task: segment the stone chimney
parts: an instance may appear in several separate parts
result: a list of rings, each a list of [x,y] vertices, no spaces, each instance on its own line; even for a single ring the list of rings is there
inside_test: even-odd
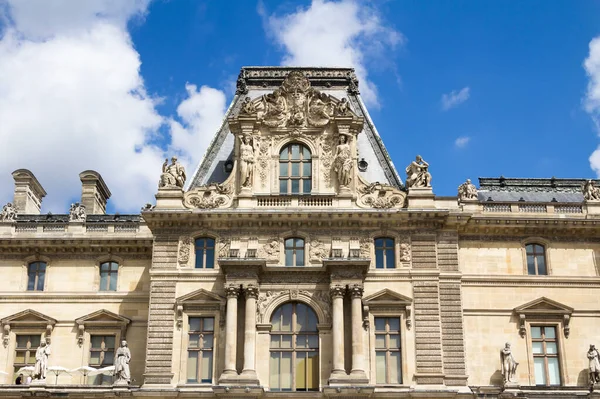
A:
[[[110,198],[111,194],[102,177],[98,172],[91,170],[87,170],[80,173],[79,176],[82,183],[82,187],[81,204],[85,206],[87,214],[105,214],[106,210],[107,200]]]
[[[47,194],[32,172],[26,169],[18,169],[12,173],[15,183],[13,205],[16,209],[18,214],[40,214],[42,200]]]

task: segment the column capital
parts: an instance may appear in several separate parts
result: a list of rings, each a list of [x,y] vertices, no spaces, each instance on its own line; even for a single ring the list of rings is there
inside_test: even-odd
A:
[[[332,298],[339,297],[343,297],[346,291],[346,287],[344,285],[338,284],[332,284],[330,287],[330,294]]]
[[[353,285],[349,286],[349,291],[352,298],[362,298],[364,290],[363,285],[361,284],[351,284]]]
[[[238,298],[238,297],[240,293],[240,286],[235,284],[230,283],[225,285],[225,290],[226,296],[227,298],[231,298],[233,297]]]
[[[246,298],[252,298],[257,299],[259,294],[259,287],[253,284],[249,284],[244,287],[244,293]]]

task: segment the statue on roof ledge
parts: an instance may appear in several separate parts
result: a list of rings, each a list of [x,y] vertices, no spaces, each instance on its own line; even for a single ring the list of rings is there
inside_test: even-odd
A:
[[[179,188],[183,189],[186,179],[185,168],[177,161],[177,157],[173,156],[171,159],[171,165],[168,164],[168,159],[165,159],[162,168],[162,172],[159,183],[159,188]]]
[[[0,211],[0,221],[9,222],[11,222],[15,220],[17,215],[17,209],[13,206],[14,205],[10,202],[3,206],[1,213]]]
[[[428,171],[429,164],[419,155],[417,155],[415,161],[412,161],[410,165],[406,167],[406,172],[407,176],[406,183],[407,188],[425,188],[431,186],[431,175]]]
[[[582,189],[585,201],[600,201],[600,188],[595,186],[594,181],[592,180],[587,180],[584,184]]]
[[[470,179],[467,179],[466,182],[461,184],[458,188],[458,197],[459,201],[470,200],[476,200],[477,198],[477,188],[472,184]]]
[[[72,204],[71,203],[69,214],[69,221],[74,222],[85,222],[87,216],[86,215],[86,206],[77,202]]]

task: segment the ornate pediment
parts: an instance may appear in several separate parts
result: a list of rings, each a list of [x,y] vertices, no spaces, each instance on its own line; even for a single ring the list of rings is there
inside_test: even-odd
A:
[[[367,183],[361,178],[359,178],[360,184],[358,188],[358,198],[357,203],[360,207],[367,208],[383,209],[402,208],[405,206],[406,200],[406,193],[392,186],[377,182],[373,183]]]
[[[367,296],[362,300],[371,307],[379,305],[386,306],[404,306],[412,304],[412,299],[400,294],[386,288],[373,294]]]
[[[349,104],[346,98],[338,99],[312,88],[309,79],[300,71],[291,71],[280,87],[271,93],[259,97],[252,100],[246,96],[239,115],[254,116],[266,126],[273,128],[294,127],[324,127],[335,117],[357,117],[350,109]]]
[[[561,320],[565,337],[568,338],[570,333],[570,319],[574,309],[568,306],[545,297],[541,297],[537,299],[515,308],[514,311],[519,317],[519,332],[522,337],[525,337],[527,329],[526,328],[526,320],[528,319]]]
[[[131,321],[130,319],[104,309],[102,309],[81,317],[75,320],[78,328],[77,340],[80,346],[83,344],[85,331],[87,329],[105,329],[120,330],[123,340],[126,336],[126,330]]]
[[[233,188],[229,180],[222,184],[215,183],[199,187],[184,194],[184,200],[183,202],[186,207],[192,209],[204,209],[227,208],[232,205],[233,197]]]
[[[57,320],[36,311],[28,309],[4,318],[0,320],[0,324],[2,325],[4,346],[7,346],[9,341],[10,331],[15,328],[28,327],[43,329],[46,331],[46,339],[49,340],[54,326],[56,324]]]
[[[177,328],[180,329],[183,323],[183,315],[184,311],[191,311],[195,310],[204,311],[214,311],[220,313],[220,324],[224,324],[224,313],[226,300],[219,295],[201,288],[197,290],[179,297],[176,300],[176,318]]]

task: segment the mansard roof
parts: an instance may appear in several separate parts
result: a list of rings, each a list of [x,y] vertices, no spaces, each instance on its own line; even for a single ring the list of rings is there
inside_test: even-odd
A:
[[[295,67],[243,67],[238,78],[236,94],[227,111],[220,129],[217,131],[193,177],[188,189],[194,188],[212,183],[223,183],[229,175],[225,172],[225,163],[233,160],[233,153],[235,141],[228,124],[228,118],[239,113],[244,99],[248,97],[253,100],[259,97],[272,92],[280,87],[287,76],[291,71],[300,71],[309,79],[311,86],[322,92],[339,99],[347,99],[353,112],[358,116],[364,118],[365,123],[362,132],[357,137],[358,156],[359,160],[364,159],[369,164],[365,171],[359,171],[359,175],[369,182],[377,182],[390,185],[398,188],[402,187],[402,180],[399,176],[360,96],[358,88],[358,82],[353,68],[329,68],[321,67],[317,68]]]
[[[479,178],[479,182],[478,199],[485,202],[489,201],[506,202],[546,202],[569,203],[582,203],[584,199],[582,188],[587,179],[542,178],[506,178],[502,176],[498,178]],[[600,185],[600,180],[594,180],[596,186]]]

